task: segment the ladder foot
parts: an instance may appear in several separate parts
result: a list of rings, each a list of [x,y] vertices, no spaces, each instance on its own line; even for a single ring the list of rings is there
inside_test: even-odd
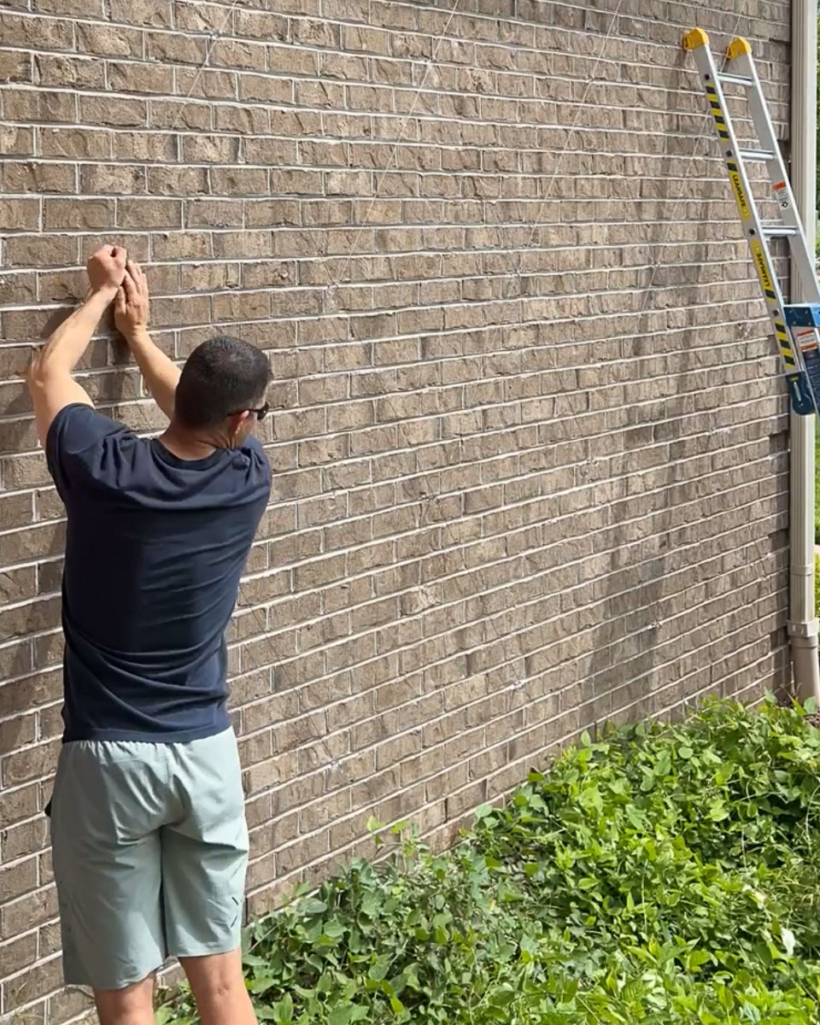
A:
[[[797,415],[811,415],[816,411],[808,378],[804,371],[787,376],[787,380],[792,408]]]

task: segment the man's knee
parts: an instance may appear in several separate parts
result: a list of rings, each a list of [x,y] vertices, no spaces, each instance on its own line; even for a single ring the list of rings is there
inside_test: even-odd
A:
[[[212,1000],[226,999],[234,996],[238,993],[247,994],[242,971],[241,952],[237,950],[229,953],[180,958],[180,962],[188,978],[195,995],[199,999],[206,997]]]
[[[256,1025],[257,1021],[249,995],[243,979],[241,951],[238,949],[230,953],[186,958],[179,958],[191,985],[203,1025]]]
[[[153,1008],[154,974],[145,979],[118,990],[95,990],[94,994],[100,1025],[153,1025]]]

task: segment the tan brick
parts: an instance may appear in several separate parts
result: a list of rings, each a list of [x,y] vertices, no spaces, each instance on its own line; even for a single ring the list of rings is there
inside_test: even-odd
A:
[[[142,100],[108,96],[104,97],[79,95],[79,117],[84,123],[95,125],[126,127],[147,125],[147,104]],[[50,118],[47,120],[66,120],[57,118]]]
[[[0,229],[8,231],[21,231],[37,229],[39,222],[39,201],[35,199],[1,199],[0,204]]]
[[[223,263],[206,263],[202,264],[188,264],[180,268],[180,287],[183,292],[204,291],[208,292],[234,288],[239,285],[241,272],[239,264]]]
[[[43,17],[27,17],[8,12],[0,12],[0,36],[4,45],[47,50],[73,50],[73,33],[70,21]]]
[[[35,67],[38,85],[45,87],[105,90],[105,67],[101,61],[87,58],[79,58],[51,55],[36,55],[35,60]]]
[[[80,183],[82,192],[86,194],[131,194],[144,192],[146,187],[146,177],[144,169],[138,166],[97,163],[90,165],[84,165],[80,167]]]
[[[154,162],[175,162],[178,158],[178,142],[176,136],[154,132],[118,132],[113,133],[112,140],[113,155],[115,159],[124,160],[136,160]]]
[[[0,945],[0,956],[5,972],[10,975],[20,971],[34,963],[37,957],[37,938],[36,933],[31,933]]]
[[[7,262],[12,266],[27,267],[40,267],[77,264],[78,258],[78,242],[75,236],[36,235],[9,238],[5,245]],[[8,362],[0,360],[0,365],[5,373],[9,373]]]
[[[160,259],[200,259],[212,256],[212,238],[208,233],[202,232],[183,231],[171,233],[157,233],[152,236],[152,251],[155,258]]]
[[[289,79],[245,73],[240,76],[238,81],[239,93],[238,98],[243,101],[250,102],[262,102],[268,104],[282,104],[292,102],[293,94],[293,84]]]
[[[243,195],[268,194],[268,174],[265,168],[214,168],[211,172],[211,183],[214,192],[220,195]]]
[[[172,26],[172,0],[110,0],[110,18],[116,22],[123,22],[140,26],[166,28]]]
[[[34,857],[29,859],[5,866],[0,880],[0,904],[5,904],[37,888],[37,862]]]
[[[5,156],[18,155],[33,155],[35,134],[34,129],[15,125],[0,125],[0,146]]]
[[[129,197],[119,200],[117,210],[117,222],[120,227],[127,230],[140,229],[174,229],[182,227],[182,202],[178,200],[162,199],[134,199]]]
[[[74,199],[46,199],[43,205],[43,219],[46,230],[57,231],[70,229],[93,230],[103,229],[114,225],[115,204],[113,200],[93,198],[84,198],[78,201]]]
[[[72,15],[90,17],[102,17],[104,13],[102,0],[52,0],[34,0],[32,6],[34,10],[63,16]]]
[[[0,936],[4,939],[18,935],[22,932],[43,923],[56,916],[57,908],[56,889],[52,886],[28,895],[12,903],[6,905],[0,909]]]
[[[17,785],[39,777],[51,774],[56,766],[56,761],[60,746],[52,743],[25,748],[8,755],[1,761],[3,783],[7,786]]]
[[[49,192],[72,193],[76,191],[76,171],[71,165],[47,164],[28,162],[10,162],[5,165],[3,177],[4,187],[11,192],[47,193]]]
[[[108,66],[108,76],[109,88],[118,92],[129,92],[157,94],[168,94],[174,91],[174,76],[172,68],[135,63],[110,62]]]
[[[219,39],[214,44],[211,55],[212,63],[217,66],[246,70],[261,71],[265,70],[267,62],[267,47],[262,44],[251,43],[240,40],[228,39]]]
[[[179,33],[167,32],[146,32],[146,48],[149,59],[160,62],[167,62],[173,64],[193,64],[198,66],[204,63],[206,51],[206,41],[201,38],[185,36]]]
[[[168,327],[189,324],[205,323],[210,321],[210,301],[205,297],[192,296],[175,299],[158,299],[152,303],[156,323]]]
[[[203,168],[179,167],[149,167],[147,174],[147,189],[150,193],[162,195],[179,197],[207,193],[209,186],[207,169]]]
[[[234,137],[215,135],[199,135],[185,135],[182,140],[183,156],[185,161],[195,163],[217,163],[232,164],[237,162],[239,149],[239,139]]]
[[[184,31],[200,32],[205,31],[223,31],[229,25],[225,9],[216,3],[201,3],[196,0],[175,0],[175,21],[176,27]]]
[[[36,276],[32,273],[13,273],[0,275],[0,303],[12,305],[26,303],[34,299],[36,295]],[[9,404],[8,412],[19,412],[29,407],[27,397],[22,404]]]
[[[70,1020],[74,1021],[77,1015],[84,1011],[90,1011],[93,1004],[92,999],[82,991],[74,989],[72,990],[65,990],[53,996],[48,1000],[46,1013],[47,1021],[56,1025]],[[89,1016],[88,1021],[92,1022],[93,1018]]]

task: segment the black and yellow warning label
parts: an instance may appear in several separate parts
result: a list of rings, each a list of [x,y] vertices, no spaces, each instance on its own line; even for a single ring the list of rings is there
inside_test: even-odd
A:
[[[713,85],[707,85],[707,94],[719,135],[722,140],[729,140],[730,136],[728,130],[716,89]]]
[[[767,258],[759,239],[751,239],[750,245],[754,260],[763,289],[767,299],[772,300],[776,299],[772,278],[769,270]]]
[[[743,220],[749,220],[751,216],[751,211],[743,184],[739,169],[737,164],[731,161],[727,161],[727,166],[731,183],[735,196],[739,212]]]
[[[791,368],[797,365],[793,350],[790,337],[784,322],[780,320],[774,320],[775,331],[783,361],[787,368]]]

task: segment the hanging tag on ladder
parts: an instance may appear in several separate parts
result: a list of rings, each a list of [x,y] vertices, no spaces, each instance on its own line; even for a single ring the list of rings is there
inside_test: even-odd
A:
[[[792,337],[796,343],[801,355],[806,379],[810,394],[802,398],[803,404],[808,403],[807,414],[820,407],[820,333],[817,328],[820,323],[820,306],[813,304],[801,304],[799,305],[785,305],[784,310],[785,320],[790,329]],[[792,399],[796,412],[800,413],[803,411],[797,407]]]

